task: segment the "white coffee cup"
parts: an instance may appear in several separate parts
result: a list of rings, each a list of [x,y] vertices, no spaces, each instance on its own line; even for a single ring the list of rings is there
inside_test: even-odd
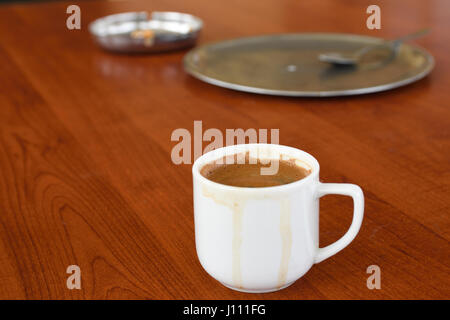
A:
[[[362,223],[364,207],[363,192],[359,186],[352,184],[319,183],[319,164],[315,158],[306,152],[290,147],[271,144],[242,144],[221,148],[207,153],[197,159],[193,165],[194,209],[196,248],[201,265],[214,278],[229,288],[239,291],[257,293],[276,291],[287,287],[304,275],[314,263],[318,263],[337,253],[349,244],[356,236]],[[301,180],[280,186],[251,188],[230,186],[214,182],[201,175],[200,171],[203,166],[226,156],[246,152],[261,159],[280,159],[280,155],[285,158],[295,159],[296,163],[310,170],[310,174]],[[319,198],[327,194],[338,194],[353,197],[354,208],[352,224],[346,234],[336,242],[323,248],[319,248]]]

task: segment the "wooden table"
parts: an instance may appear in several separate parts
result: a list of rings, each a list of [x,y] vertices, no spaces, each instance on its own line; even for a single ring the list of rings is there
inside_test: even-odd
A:
[[[450,2],[445,0],[427,1],[378,1],[382,11],[382,30],[366,29],[366,8],[372,1],[259,1],[154,1],[81,1],[82,29],[71,31],[66,28],[66,9],[70,2],[0,5],[0,299],[328,299],[419,299],[450,298],[449,266],[450,208],[450,60],[449,56]],[[366,199],[365,217],[360,233],[351,245],[335,256],[315,266],[302,278],[285,290],[268,294],[248,294],[231,291],[208,276],[199,263],[195,252],[192,195],[191,166],[172,164],[170,152],[177,142],[171,141],[171,132],[180,127],[193,132],[193,120],[203,120],[203,130],[210,128],[280,128],[280,143],[307,150],[321,162],[321,180],[328,182],[351,182],[362,186]],[[196,80],[183,71],[182,58],[186,51],[156,55],[116,55],[101,51],[90,39],[87,26],[94,18],[113,13],[139,10],[170,10],[193,13],[206,22],[200,43],[251,35],[291,32],[345,32],[387,37],[399,36],[426,26],[432,26],[432,34],[417,42],[434,54],[437,64],[431,75],[418,83],[388,92],[355,97],[320,99],[283,98],[242,93],[216,87]],[[352,204],[349,198],[329,196],[321,200],[320,245],[324,246],[338,239],[350,225]],[[69,290],[66,286],[68,265],[78,265],[81,269],[81,290]],[[366,285],[369,265],[378,265],[381,270],[381,290],[369,290]]]

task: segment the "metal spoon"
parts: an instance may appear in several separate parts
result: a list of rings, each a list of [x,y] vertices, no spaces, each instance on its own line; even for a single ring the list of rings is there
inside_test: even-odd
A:
[[[369,52],[376,48],[384,47],[388,47],[394,53],[396,53],[398,48],[403,42],[420,37],[426,35],[429,31],[429,29],[424,29],[393,40],[385,41],[381,44],[373,45],[366,46],[354,52],[348,53],[344,53],[332,52],[319,54],[318,59],[323,62],[326,62],[337,65],[357,65],[361,58]]]

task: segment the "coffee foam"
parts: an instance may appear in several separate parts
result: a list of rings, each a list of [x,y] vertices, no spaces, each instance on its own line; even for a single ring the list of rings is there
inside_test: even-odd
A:
[[[312,173],[313,167],[307,162],[291,156],[277,152],[266,152],[259,150],[252,150],[244,152],[240,152],[227,155],[222,155],[214,160],[203,164],[200,168],[201,172],[205,166],[215,164],[214,169],[221,165],[228,164],[257,164],[258,162],[264,165],[269,165],[271,161],[278,161],[283,160],[291,163],[306,170],[308,174]]]

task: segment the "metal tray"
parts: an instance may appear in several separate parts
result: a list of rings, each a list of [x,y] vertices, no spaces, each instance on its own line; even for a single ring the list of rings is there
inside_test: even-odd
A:
[[[89,25],[89,29],[95,40],[102,48],[112,51],[133,53],[138,52],[156,52],[180,49],[194,45],[201,29],[203,24],[200,19],[189,14],[174,12],[152,12],[150,20],[147,12],[130,12],[111,15],[96,20]]]
[[[184,58],[184,66],[186,71],[193,76],[208,83],[231,89],[262,94],[289,96],[338,96],[363,94],[387,90],[408,84],[425,77],[434,67],[434,59],[428,52],[416,46],[404,44],[399,48],[396,54],[377,63],[369,62],[350,67],[334,66],[318,60],[318,54],[325,52],[350,52],[367,45],[383,43],[383,39],[358,35],[310,33],[311,34],[291,34],[273,35],[243,38],[210,44],[192,49]]]

